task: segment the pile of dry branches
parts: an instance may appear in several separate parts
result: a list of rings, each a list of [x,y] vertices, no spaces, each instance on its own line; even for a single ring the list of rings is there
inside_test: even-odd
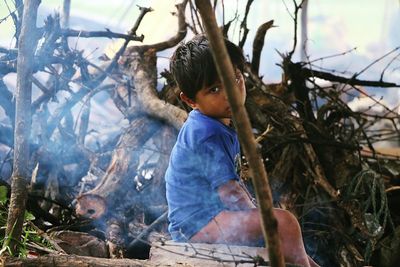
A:
[[[110,32],[83,32],[61,27],[59,15],[47,17],[45,26],[34,32],[40,42],[34,52],[33,83],[40,92],[30,106],[34,122],[31,132],[29,162],[30,181],[27,209],[37,217],[33,222],[40,230],[55,233],[60,240],[64,229],[87,232],[107,242],[108,252],[100,256],[123,257],[145,257],[150,245],[145,241],[154,230],[166,236],[165,222],[164,173],[177,131],[185,120],[188,111],[178,99],[178,91],[168,71],[164,70],[160,75],[168,81],[160,92],[156,90],[158,72],[156,64],[158,52],[177,45],[185,36],[188,28],[195,34],[203,31],[196,8],[190,0],[178,5],[179,30],[172,39],[152,45],[128,46],[130,40],[144,40],[135,34],[142,19],[152,9],[140,7],[141,15],[127,35]],[[246,105],[269,177],[276,205],[294,211],[302,225],[308,251],[323,266],[356,266],[370,262],[383,266],[389,266],[399,258],[390,249],[398,250],[400,214],[397,206],[399,199],[400,157],[376,151],[374,144],[383,140],[399,144],[399,114],[364,92],[361,87],[399,87],[395,84],[381,81],[365,81],[358,78],[362,71],[348,78],[316,69],[311,62],[293,62],[292,57],[296,44],[291,52],[282,55],[282,81],[277,84],[265,84],[259,76],[260,59],[266,33],[274,25],[271,20],[260,26],[253,42],[252,61],[247,64],[245,74],[248,97]],[[89,122],[92,98],[106,91],[110,101],[129,123],[114,136],[103,135],[104,142],[89,147]],[[9,186],[13,159],[15,116],[15,93],[0,79],[0,104],[7,118],[0,125],[0,164],[1,182]],[[125,39],[124,43],[114,57],[98,65],[86,59],[82,52],[69,47],[68,38],[78,35],[82,38],[108,37]],[[18,48],[12,49],[0,48],[0,76],[4,77],[16,72],[16,61],[20,55]],[[353,111],[343,99],[345,95],[361,94],[373,102],[365,111]],[[247,38],[246,20],[252,1],[248,1],[244,18],[241,24],[242,35],[239,44],[242,48]],[[22,16],[16,11],[12,16],[15,22],[17,40]],[[315,79],[320,78],[331,82],[329,86],[320,86]],[[245,181],[249,179],[245,161],[242,176]],[[184,10],[190,8],[191,17],[185,20]],[[371,114],[372,107],[379,107],[383,112]],[[230,30],[228,22],[222,29],[225,34]],[[65,252],[66,248],[55,245],[55,250]]]

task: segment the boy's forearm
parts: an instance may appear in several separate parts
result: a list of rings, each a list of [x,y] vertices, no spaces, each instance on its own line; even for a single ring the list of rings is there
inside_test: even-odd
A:
[[[255,206],[245,189],[235,180],[232,180],[221,186],[218,189],[219,196],[224,205],[230,210],[246,210],[255,208]]]

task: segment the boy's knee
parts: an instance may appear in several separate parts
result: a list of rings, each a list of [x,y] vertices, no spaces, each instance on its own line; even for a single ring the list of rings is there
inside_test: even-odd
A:
[[[286,210],[280,209],[274,209],[275,215],[278,221],[278,227],[285,231],[290,231],[288,230],[295,231],[300,231],[300,226],[296,217],[290,212]]]

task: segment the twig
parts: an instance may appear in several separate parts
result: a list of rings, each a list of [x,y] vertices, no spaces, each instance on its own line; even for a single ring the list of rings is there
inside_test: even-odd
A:
[[[141,52],[144,52],[153,49],[157,52],[160,51],[170,48],[176,45],[186,36],[187,32],[187,24],[185,20],[185,10],[188,0],[185,0],[181,3],[176,5],[176,7],[178,11],[178,30],[177,34],[170,38],[169,40],[153,44],[133,47],[132,46],[132,50],[128,51],[130,52],[134,50]]]
[[[28,224],[33,228],[36,230],[37,234],[45,239],[54,247],[56,251],[63,254],[67,254],[58,244],[57,242],[56,242],[34,224],[30,221],[28,221]]]
[[[157,226],[161,223],[165,221],[167,219],[168,211],[165,211],[164,213],[153,222],[136,237],[135,238],[133,241],[131,241],[127,247],[127,249],[128,249],[135,246],[146,236]]]
[[[247,33],[248,35],[249,30],[247,27],[247,17],[249,13],[250,9],[251,6],[254,0],[248,0],[246,4],[244,17],[240,25],[240,32],[241,34],[243,29],[243,35],[239,43],[239,47],[243,48],[244,45],[247,38]]]
[[[257,143],[260,143],[262,141],[267,137],[268,133],[270,133],[273,129],[274,128],[270,125],[268,125],[266,130],[260,135],[255,139],[256,144]]]
[[[57,251],[46,247],[40,246],[38,244],[31,242],[30,242],[26,244],[27,247],[33,249],[34,249],[51,254],[59,254],[57,255],[61,254]],[[65,254],[67,253],[62,253]]]
[[[400,85],[394,83],[378,81],[362,80],[357,79],[356,76],[359,74],[356,74],[349,78],[345,77],[338,76],[330,73],[314,70],[313,70],[306,68],[302,68],[304,75],[308,77],[312,77],[312,76],[331,81],[350,85],[354,86],[358,85],[362,86],[383,87],[400,87]]]
[[[113,38],[117,38],[124,39],[130,41],[137,41],[142,42],[144,38],[144,36],[139,36],[127,34],[116,33],[109,30],[103,31],[88,31],[69,29],[61,29],[61,35],[65,37],[80,37],[85,38],[100,37]]]
[[[355,74],[355,78],[356,77],[360,75],[373,65],[375,64],[384,58],[391,54],[400,49],[400,47],[397,47],[395,48],[382,56],[372,62],[359,72]]]
[[[302,0],[300,4],[298,5],[297,6],[296,0],[293,0],[293,1],[295,8],[293,20],[294,22],[294,37],[293,46],[292,50],[288,53],[288,59],[291,60],[292,56],[294,53],[296,49],[297,43],[297,31],[298,17],[298,13],[303,4],[304,0]]]
[[[393,186],[391,187],[386,189],[385,191],[386,193],[397,190],[400,190],[400,186]]]
[[[139,16],[131,30],[129,31],[129,35],[132,36],[136,36],[136,32],[139,26],[145,15],[146,14],[149,12],[153,11],[153,9],[151,8],[147,8],[138,6],[141,12]],[[144,35],[140,36],[143,37],[143,36]]]

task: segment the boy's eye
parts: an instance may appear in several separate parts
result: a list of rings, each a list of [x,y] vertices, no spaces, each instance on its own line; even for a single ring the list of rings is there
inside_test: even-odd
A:
[[[212,93],[217,93],[221,90],[220,89],[219,87],[213,87],[209,89],[209,92]]]

